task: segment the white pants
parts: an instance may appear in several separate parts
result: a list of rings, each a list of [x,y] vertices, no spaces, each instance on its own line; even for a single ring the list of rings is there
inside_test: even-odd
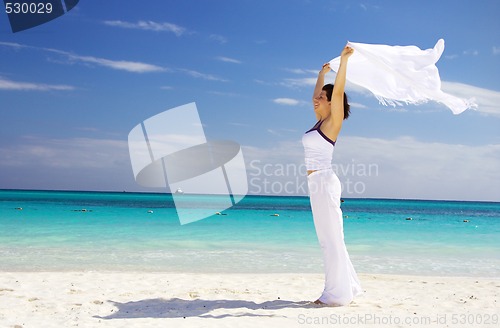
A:
[[[354,297],[362,292],[359,280],[351,262],[344,242],[343,223],[343,218],[340,206],[341,186],[339,179],[331,169],[326,169],[313,172],[308,177],[308,184],[311,204],[315,227],[320,246],[322,250],[323,256],[325,275],[325,288],[319,300],[324,303],[331,305],[346,305],[350,303]]]

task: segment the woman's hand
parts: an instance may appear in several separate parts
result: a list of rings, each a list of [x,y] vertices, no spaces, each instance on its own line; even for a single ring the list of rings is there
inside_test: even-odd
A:
[[[341,55],[341,59],[347,60],[345,59],[347,59],[354,53],[354,49],[348,46],[347,46],[342,50]]]
[[[322,68],[319,73],[324,76],[327,73],[331,70],[330,65],[329,63],[325,63],[322,67]]]

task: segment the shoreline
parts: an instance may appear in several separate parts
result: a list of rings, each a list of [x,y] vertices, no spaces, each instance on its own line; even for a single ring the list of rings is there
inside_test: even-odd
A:
[[[2,327],[40,327],[68,327],[77,325],[87,327],[105,326],[110,327],[163,327],[169,324],[179,327],[301,327],[341,326],[346,327],[405,327],[411,325],[417,327],[494,327],[500,323],[500,278],[482,277],[448,277],[359,273],[363,292],[349,307],[321,307],[309,304],[318,297],[323,287],[323,274],[307,273],[287,273],[283,274],[193,273],[94,271],[64,272],[12,272],[2,271],[0,275],[0,323]]]
[[[319,272],[258,272],[226,272],[222,271],[218,272],[212,271],[207,272],[195,271],[176,271],[154,270],[103,270],[98,269],[94,270],[0,270],[0,277],[7,274],[73,274],[77,275],[85,274],[122,275],[120,274],[153,275],[203,275],[214,276],[218,275],[223,276],[281,276],[286,275],[297,276],[301,275],[306,276],[323,276],[323,273]],[[378,272],[372,273],[360,271],[355,272],[360,276],[378,276],[390,278],[390,277],[401,278],[405,277],[410,278],[427,278],[431,279],[435,278],[450,279],[474,279],[500,281],[500,276],[472,275],[459,274],[455,275],[436,274],[402,273],[380,273]]]
[[[126,194],[131,195],[136,194],[145,196],[150,195],[171,195],[176,194],[171,192],[143,191],[139,190],[135,191],[119,190],[86,190],[64,189],[59,190],[51,189],[13,189],[7,188],[1,189],[0,187],[0,192],[42,192],[65,193],[74,193],[89,194],[93,193],[102,194]],[[382,197],[377,197],[342,197],[342,199],[349,200],[396,201],[434,202],[466,203],[487,203],[500,204],[500,200],[479,200],[469,199],[465,200],[455,199],[438,199],[416,198],[404,198]],[[254,194],[238,195],[245,197],[272,197],[309,198],[307,194],[302,195],[282,194],[273,194],[266,193],[262,194]],[[219,195],[217,194],[191,194],[187,193],[186,196],[224,196],[224,194]]]

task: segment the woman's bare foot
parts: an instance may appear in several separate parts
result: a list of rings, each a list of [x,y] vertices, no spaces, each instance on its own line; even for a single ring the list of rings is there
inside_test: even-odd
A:
[[[338,304],[328,304],[323,302],[318,299],[319,300],[314,301],[313,304],[323,306],[335,307],[339,307],[342,305]]]

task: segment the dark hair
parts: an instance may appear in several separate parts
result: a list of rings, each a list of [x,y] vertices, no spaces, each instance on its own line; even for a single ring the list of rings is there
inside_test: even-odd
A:
[[[343,96],[344,102],[344,106],[343,104],[344,110],[344,120],[345,120],[349,117],[350,113],[350,106],[348,102],[348,98],[345,92],[344,93],[344,98]],[[327,84],[323,86],[322,90],[326,91],[327,100],[330,101],[331,101],[334,85],[332,84]]]

